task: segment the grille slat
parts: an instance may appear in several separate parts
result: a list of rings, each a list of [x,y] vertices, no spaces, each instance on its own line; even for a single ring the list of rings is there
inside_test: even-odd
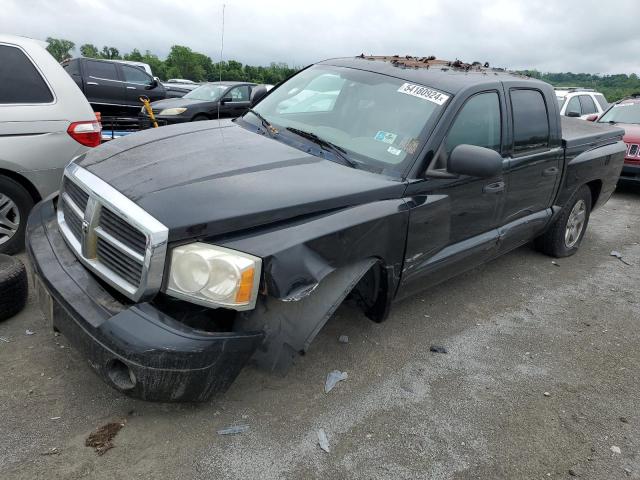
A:
[[[100,262],[130,283],[135,286],[139,284],[142,273],[142,265],[134,261],[124,261],[121,253],[104,240],[98,237],[97,244],[97,257]]]
[[[634,156],[638,155],[639,151],[639,145],[637,144],[631,144],[629,147],[628,155],[630,156]]]
[[[77,240],[80,240],[82,235],[82,220],[77,217],[72,208],[66,201],[62,202],[63,207],[63,211],[66,222],[71,232]]]
[[[146,236],[141,232],[116,215],[107,208],[103,207],[101,212],[99,224],[101,228],[136,252],[144,256],[146,247]]]
[[[88,201],[89,195],[83,190],[75,184],[71,182],[65,178],[64,185],[64,190],[69,196],[78,208],[82,211],[86,209]]]

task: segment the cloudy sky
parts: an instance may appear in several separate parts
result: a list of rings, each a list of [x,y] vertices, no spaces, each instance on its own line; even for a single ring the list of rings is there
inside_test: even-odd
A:
[[[542,71],[565,71],[599,73],[640,73],[640,0],[368,0],[289,0],[283,1],[245,0],[1,0],[0,31],[44,39],[48,36],[70,39],[78,45],[85,43],[114,46],[122,53],[132,49],[149,50],[164,58],[173,44],[181,44],[207,54],[215,60],[220,56],[222,13],[222,4],[226,4],[224,57],[251,64],[267,64],[272,61],[301,66],[326,58],[356,55],[361,53],[431,55],[449,59],[459,58],[465,61],[489,61],[492,65],[510,68],[535,68]]]

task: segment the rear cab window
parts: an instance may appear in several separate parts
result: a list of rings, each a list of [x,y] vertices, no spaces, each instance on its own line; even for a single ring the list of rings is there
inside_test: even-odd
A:
[[[550,135],[550,127],[547,106],[543,95],[541,91],[533,89],[512,89],[510,92],[512,112],[513,136],[513,151],[514,155],[527,153],[530,151],[545,149],[549,147]]]
[[[28,57],[20,48],[6,45],[0,45],[0,90],[0,104],[46,104],[54,102],[54,97],[47,84],[35,66]]]

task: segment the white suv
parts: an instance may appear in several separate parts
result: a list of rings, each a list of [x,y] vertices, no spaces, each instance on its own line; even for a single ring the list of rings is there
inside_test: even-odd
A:
[[[591,89],[576,87],[556,87],[555,91],[560,107],[560,114],[564,116],[580,118],[585,120],[591,115],[600,115],[608,108],[609,104],[603,94]]]
[[[99,144],[101,137],[101,126],[85,97],[73,80],[46,50],[46,43],[22,37],[0,34],[0,253],[14,253],[23,249],[25,228],[28,215],[34,203],[58,190],[64,168],[74,157]]]

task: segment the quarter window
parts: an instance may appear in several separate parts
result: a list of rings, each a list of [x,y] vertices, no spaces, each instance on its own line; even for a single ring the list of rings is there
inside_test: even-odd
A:
[[[53,100],[53,95],[42,77],[31,61],[19,48],[8,46],[0,45],[0,104],[32,104],[51,103]]]
[[[500,152],[501,148],[501,119],[499,95],[495,92],[488,92],[475,95],[468,100],[459,112],[447,136],[445,143],[445,152],[447,157],[456,146],[466,144],[488,148]]]
[[[550,130],[547,110],[545,101],[541,92],[537,90],[527,89],[515,89],[510,91],[513,119],[514,143],[513,150],[516,153],[531,149],[538,149],[548,147],[549,143]]]
[[[88,76],[99,79],[114,80],[119,80],[118,77],[115,63],[94,61],[88,60],[86,64]]]
[[[597,109],[595,104],[592,98],[588,95],[579,95],[579,99],[582,109],[582,115],[586,115],[590,114],[597,113]]]

